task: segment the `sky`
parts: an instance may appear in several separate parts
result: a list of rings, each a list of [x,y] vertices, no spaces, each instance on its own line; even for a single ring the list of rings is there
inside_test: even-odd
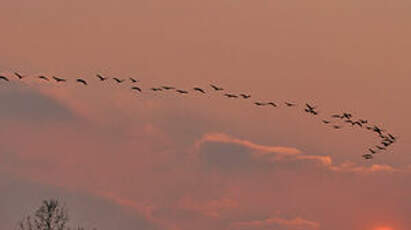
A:
[[[73,223],[104,230],[115,229],[186,230],[190,229],[245,230],[347,230],[411,230],[411,143],[409,139],[411,110],[407,102],[411,95],[411,25],[411,2],[407,0],[347,0],[343,1],[247,0],[150,0],[130,0],[108,1],[86,0],[57,1],[3,0],[0,18],[0,73],[13,79],[10,83],[0,82],[0,229],[14,229],[18,220],[38,207],[43,199],[58,198],[66,203]],[[399,137],[398,143],[368,162],[360,158],[376,141],[376,136],[363,130],[348,128],[333,130],[321,123],[321,118],[345,111],[351,112],[356,118],[364,118],[383,127]],[[117,85],[114,81],[100,82],[95,78],[95,73],[122,78],[135,77],[144,89],[169,84],[186,90],[196,86],[207,89],[207,95],[191,93],[185,96],[168,93],[143,92],[138,94],[129,90],[130,83]],[[45,83],[34,78],[40,74],[71,79],[83,77],[90,85]],[[292,101],[299,105],[295,108],[259,109],[250,102],[259,101]],[[210,83],[224,87],[227,92],[252,94],[251,100],[231,100],[211,91]],[[303,112],[304,103],[317,104],[320,118],[315,118]],[[19,82],[12,75],[15,70],[29,76]]]

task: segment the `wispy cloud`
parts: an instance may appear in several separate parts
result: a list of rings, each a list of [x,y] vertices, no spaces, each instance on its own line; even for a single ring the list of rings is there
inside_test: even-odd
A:
[[[319,229],[320,223],[302,218],[298,217],[291,219],[287,219],[275,216],[264,219],[251,221],[233,223],[229,228],[231,230],[242,230],[251,229],[255,230],[260,229],[271,229],[304,230],[312,230]]]

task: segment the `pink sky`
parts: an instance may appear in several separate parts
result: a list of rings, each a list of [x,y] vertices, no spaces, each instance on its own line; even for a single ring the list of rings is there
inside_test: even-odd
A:
[[[22,82],[0,83],[0,197],[0,229],[12,229],[19,218],[37,206],[42,199],[57,197],[66,201],[72,213],[73,222],[101,229],[137,229],[186,230],[190,229],[245,230],[275,229],[284,230],[376,230],[381,229],[404,230],[411,229],[411,160],[409,139],[411,110],[408,101],[411,96],[411,26],[411,2],[403,0],[311,1],[282,0],[278,1],[212,0],[99,1],[95,0],[53,1],[3,0],[0,21],[2,36],[0,44],[0,74],[9,75],[16,70],[26,74],[56,75],[67,78],[84,77],[90,82],[90,86],[45,84],[31,79]],[[381,125],[400,137],[400,142],[371,161],[364,161],[360,157],[376,137],[358,129],[331,130],[299,109],[260,109],[242,100],[229,100],[215,94],[182,96],[147,92],[137,96],[120,84],[98,82],[94,75],[98,72],[108,76],[135,77],[144,88],[162,85],[174,85],[184,89],[196,86],[205,87],[212,82],[232,92],[249,92],[253,100],[308,102],[318,105],[321,118],[333,112],[347,111]]]

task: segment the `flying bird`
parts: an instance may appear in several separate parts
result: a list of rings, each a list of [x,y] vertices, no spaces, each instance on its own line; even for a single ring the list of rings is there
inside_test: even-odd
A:
[[[258,106],[262,106],[266,105],[266,103],[258,102],[253,103]]]
[[[132,83],[136,83],[139,82],[135,79],[131,77],[129,78]]]
[[[86,81],[83,79],[79,78],[77,79],[76,80],[76,81],[85,85],[88,85]]]
[[[353,127],[355,125],[361,126],[359,127],[363,127],[363,123],[360,121],[356,121],[352,123]]]
[[[322,120],[323,123],[328,124],[331,122],[327,120]]]
[[[251,97],[251,95],[241,94],[239,95],[242,97],[244,98],[242,99],[247,99]]]
[[[238,96],[233,94],[232,94],[227,93],[223,95],[227,97],[230,98],[238,98]]]
[[[340,116],[341,120],[343,118],[350,119],[352,116],[352,114],[344,112],[342,116]]]
[[[389,138],[390,137],[393,142],[395,142],[397,139],[398,138],[392,135],[393,134],[388,133]]]
[[[97,79],[98,77],[100,81],[104,81],[108,79],[108,77],[103,77],[103,76],[99,74],[95,75],[97,76]]]
[[[4,76],[0,76],[0,79],[5,81],[9,82],[9,79],[8,78]]]
[[[21,79],[20,80],[24,78],[25,76],[22,75],[16,72],[14,74],[19,78],[17,79]]]
[[[391,142],[383,141],[380,143],[384,145],[384,147],[389,147],[392,143]]]
[[[37,78],[47,81],[49,81],[49,79],[45,76],[42,75]]]
[[[354,125],[354,121],[353,121],[349,119],[344,121],[347,123],[350,123],[353,127]]]
[[[336,125],[334,125],[333,128],[336,129],[341,129],[343,127]]]
[[[335,114],[330,117],[334,118],[341,118],[341,115],[337,114]]]
[[[179,90],[176,90],[177,93],[184,94],[188,94],[188,91],[177,89]]]
[[[162,91],[162,88],[156,88],[154,87],[150,89],[153,91]]]
[[[316,111],[315,110],[316,107],[314,106],[312,106],[308,104],[306,104],[307,109],[306,107],[305,110],[305,111],[314,115],[318,115],[318,112]]]
[[[66,79],[64,79],[57,77],[53,76],[52,78],[57,82],[66,82]]]
[[[363,158],[367,160],[370,159],[372,159],[374,157],[370,154],[366,154],[362,155]]]
[[[286,104],[289,108],[290,107],[296,106],[296,104],[287,102],[285,102],[285,106]]]
[[[113,78],[117,83],[121,83],[125,81],[124,79],[121,80],[116,77]]]
[[[138,86],[134,86],[130,88],[133,90],[137,90],[136,91],[142,92],[141,88],[137,87]]]
[[[175,89],[175,87],[169,86],[162,86],[163,89],[167,90],[171,90]]]
[[[216,85],[210,84],[211,87],[216,91],[220,91],[225,90],[223,88],[215,86]]]
[[[307,103],[306,102],[306,106],[309,110],[313,110],[317,107],[313,106],[312,106]]]
[[[384,147],[378,146],[380,145],[375,145],[376,148],[380,150],[386,150],[386,148]]]
[[[274,102],[268,102],[267,105],[270,105],[274,107],[278,107],[277,106]]]
[[[386,136],[382,134],[378,134],[378,136],[382,139],[389,139],[388,136]]]
[[[382,140],[384,141],[391,144],[395,142],[395,141],[387,137]]]
[[[205,91],[202,89],[198,87],[196,87],[192,88],[196,91],[200,92],[204,94],[205,94]]]
[[[368,122],[368,120],[359,119],[359,123],[360,122],[363,124],[367,124]]]
[[[383,130],[377,126],[375,124],[374,127],[371,128],[371,130],[377,133],[381,136],[384,131],[385,130]]]
[[[371,151],[371,154],[375,154],[376,152],[376,151],[370,148],[368,149],[370,153]]]

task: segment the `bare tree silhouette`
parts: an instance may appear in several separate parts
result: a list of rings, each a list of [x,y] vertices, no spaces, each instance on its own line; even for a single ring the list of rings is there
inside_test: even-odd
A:
[[[65,205],[60,203],[58,200],[51,199],[49,200],[44,200],[42,204],[34,213],[34,215],[29,215],[25,217],[20,221],[19,221],[17,226],[17,230],[87,230],[84,228],[79,226],[74,228],[67,227],[69,218],[67,209]]]

